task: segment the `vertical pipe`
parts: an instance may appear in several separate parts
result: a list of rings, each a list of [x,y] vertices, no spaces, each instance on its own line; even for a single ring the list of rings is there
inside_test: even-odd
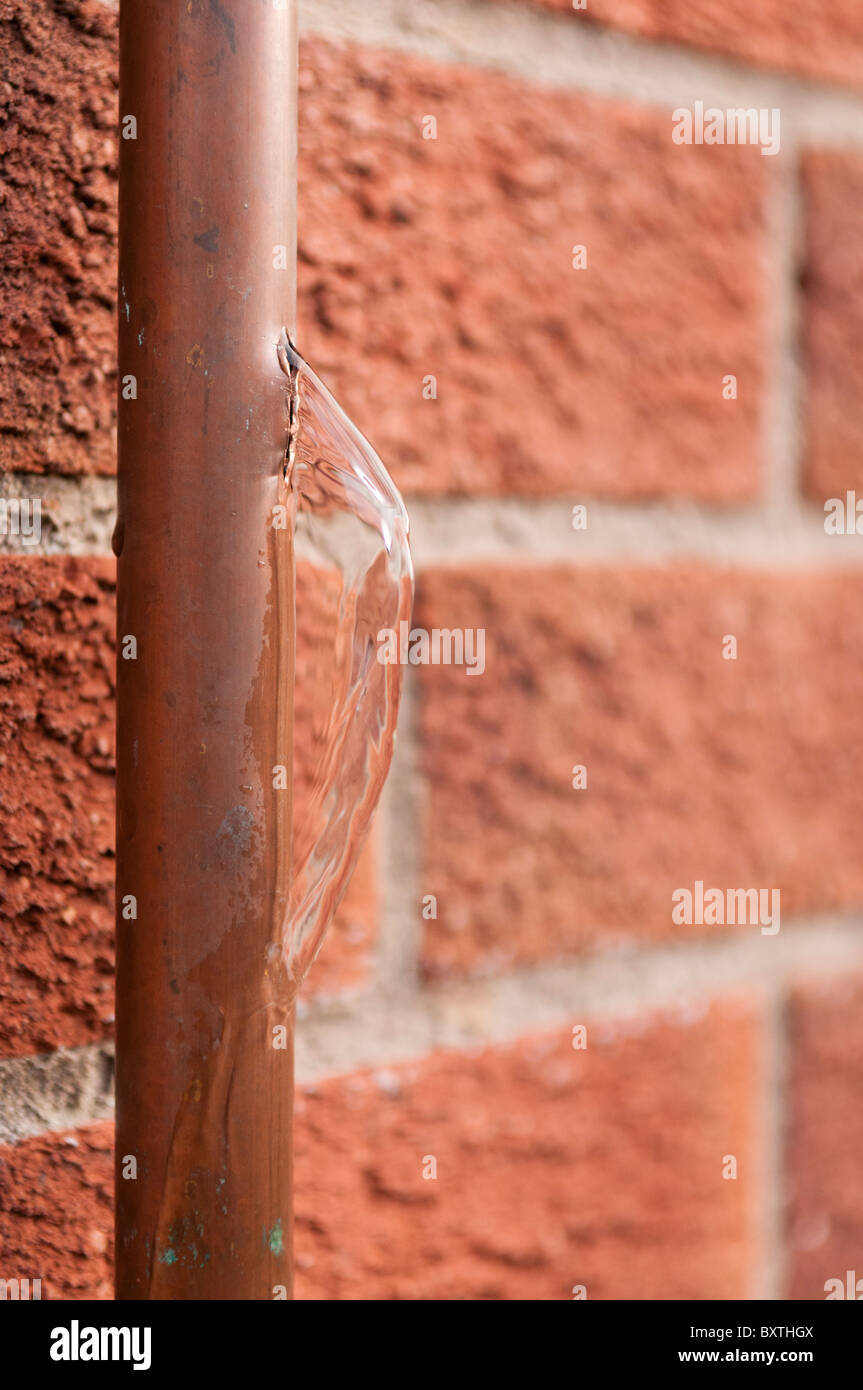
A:
[[[120,201],[118,614],[117,1047],[117,1298],[250,1299],[291,1296],[292,1001],[271,948],[287,903],[290,845],[290,683],[293,606],[289,533],[273,528],[273,508],[284,504],[287,403],[275,346],[283,323],[292,333],[295,295],[296,39],[294,0],[122,0],[120,20]]]

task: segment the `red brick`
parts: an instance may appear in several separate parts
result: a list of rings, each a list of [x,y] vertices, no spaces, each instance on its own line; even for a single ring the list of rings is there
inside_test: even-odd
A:
[[[671,893],[700,879],[708,886],[780,888],[783,931],[795,914],[863,904],[863,865],[860,854],[863,794],[854,755],[863,734],[863,675],[858,657],[863,635],[863,577],[854,573],[734,573],[693,566],[642,569],[493,567],[440,570],[422,576],[416,626],[486,628],[486,673],[470,677],[462,666],[421,667],[421,727],[427,784],[426,843],[421,892],[438,898],[438,920],[426,922],[424,960],[429,971],[484,970],[624,941],[694,938],[702,931],[754,932],[755,926],[701,928],[671,924]],[[571,769],[578,763],[588,768],[588,789],[572,790]],[[738,637],[738,660],[722,659],[724,635]]]
[[[588,1299],[745,1298],[752,1251],[750,1224],[754,1094],[760,1062],[754,1021],[731,1008],[716,1010],[689,1028],[657,1021],[609,1042],[589,1027],[587,1050],[573,1051],[569,1030],[481,1052],[441,1054],[385,1072],[337,1079],[306,1095],[297,1116],[297,1296],[304,1299],[413,1300],[570,1299],[574,1284],[586,1285]],[[738,1157],[738,1180],[722,1179],[723,1156]],[[437,1159],[437,1180],[423,1180],[423,1163],[429,1154]]]
[[[618,1031],[588,1026],[588,1047],[573,1051],[570,1030],[474,1052],[442,1054],[382,1072],[348,1075],[307,1091],[299,1098],[296,1131],[297,1297],[309,1300],[567,1300],[575,1284],[586,1285],[588,1299],[747,1298],[756,1235],[751,1228],[755,1098],[761,1061],[756,1021],[740,1006],[726,1005],[687,1025],[651,1019]],[[0,1150],[0,1241],[8,1277],[43,1277],[43,1297],[110,1298],[110,1126],[98,1124],[75,1132],[76,1148],[54,1134]],[[722,1179],[723,1161],[731,1153],[738,1159],[738,1180]],[[437,1179],[422,1179],[427,1155],[437,1160]]]
[[[410,492],[543,495],[591,492],[625,498],[674,493],[726,501],[751,497],[760,486],[764,334],[763,292],[765,161],[754,148],[675,146],[669,115],[538,87],[500,74],[308,40],[302,47],[300,121],[300,341],[310,358]],[[572,246],[587,245],[589,270],[572,270]],[[738,375],[739,400],[722,400],[722,378]],[[422,400],[423,377],[438,377],[438,400]],[[426,113],[438,119],[438,139],[421,138]]]
[[[790,71],[807,77],[859,88],[863,82],[863,13],[855,0],[818,0],[817,4],[798,3],[794,0],[760,0],[754,5],[747,0],[644,0],[589,0],[586,11],[573,11],[573,0],[534,0],[539,7],[568,13],[577,21],[619,28],[648,39],[687,45],[716,54],[726,55],[758,66]]]
[[[113,1164],[112,1159],[113,1125],[101,1123],[71,1131],[50,1133],[0,1148],[0,1250],[2,1254],[1,1278],[42,1279],[42,1299],[109,1299],[113,1297]]]
[[[303,44],[300,149],[300,316],[302,345],[410,491],[541,494],[594,492],[622,498],[674,493],[721,500],[748,498],[759,488],[763,326],[761,274],[765,169],[757,151],[736,148],[682,149],[672,144],[666,116],[533,86],[492,72],[448,67],[397,54],[336,47],[316,38]],[[4,148],[11,151],[5,191],[9,246],[0,284],[4,467],[108,472],[113,466],[115,19],[99,5],[76,0],[2,0],[14,86]],[[740,399],[723,402],[720,383],[728,371],[739,377]],[[588,246],[589,271],[571,270],[572,245]],[[438,118],[438,140],[421,139],[425,114]],[[423,377],[438,377],[438,400],[422,400]],[[33,166],[41,171],[44,193],[33,199]]]
[[[851,152],[808,152],[803,165],[806,202],[807,252],[805,279],[805,338],[807,366],[808,445],[806,465],[807,491],[821,503],[832,497],[844,497],[846,490],[863,490],[863,285],[863,157]]]
[[[114,471],[112,434],[115,349],[117,77],[115,55],[116,19],[99,0],[0,0],[0,49],[3,53],[4,88],[0,93],[0,205],[4,221],[0,277],[0,468],[67,473]]]
[[[93,1042],[109,1033],[114,1010],[112,968],[114,841],[113,772],[114,665],[113,561],[104,559],[0,558],[0,1056]]]
[[[860,1154],[863,1149],[863,1113],[860,1102],[863,1067],[863,980],[859,978],[797,992],[790,1017],[792,1049],[790,1119],[788,1131],[790,1282],[788,1297],[800,1299],[826,1299],[825,1282],[838,1278],[845,1284],[848,1270],[863,1281],[863,1195],[860,1183]]]

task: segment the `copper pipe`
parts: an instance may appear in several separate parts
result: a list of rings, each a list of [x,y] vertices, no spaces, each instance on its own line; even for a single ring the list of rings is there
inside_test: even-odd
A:
[[[295,297],[296,35],[294,0],[122,0],[120,23],[120,209],[119,400],[117,874],[117,1297],[123,1299],[270,1299],[291,1295],[292,998],[270,950],[286,908],[290,864],[290,788],[273,769],[290,767],[292,609],[290,535],[273,527],[273,509],[284,503],[288,402],[275,347],[283,324],[292,334]]]

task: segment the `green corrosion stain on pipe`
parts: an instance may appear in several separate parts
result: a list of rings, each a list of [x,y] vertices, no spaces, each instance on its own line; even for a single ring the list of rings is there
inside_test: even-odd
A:
[[[275,1255],[281,1255],[284,1249],[282,1223],[279,1219],[269,1234],[268,1241],[269,1249]]]
[[[167,1264],[174,1264],[177,1260],[177,1255],[175,1251],[170,1248],[159,1256],[160,1263]]]

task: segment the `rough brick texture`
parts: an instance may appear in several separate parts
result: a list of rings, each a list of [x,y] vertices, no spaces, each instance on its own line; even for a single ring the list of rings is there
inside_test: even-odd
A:
[[[2,1279],[42,1279],[42,1299],[110,1299],[113,1295],[112,1255],[113,1237],[113,1126],[106,1122],[71,1131],[51,1133],[29,1139],[14,1146],[0,1147],[0,1250],[2,1254]]]
[[[749,497],[758,488],[762,321],[758,247],[763,233],[764,163],[752,149],[682,149],[671,144],[669,120],[650,112],[534,88],[498,74],[446,67],[398,54],[345,49],[314,39],[302,45],[300,153],[300,322],[303,347],[411,491],[543,493],[598,492],[623,498],[669,492],[722,499]],[[4,467],[100,472],[112,468],[114,248],[115,19],[100,6],[65,0],[6,0],[0,9],[9,51],[6,125],[0,134],[10,155],[5,191],[8,246],[0,281],[0,321],[9,390],[2,420]],[[722,400],[722,377],[731,371],[740,379],[739,400]],[[572,247],[587,246],[588,270],[572,270]],[[426,114],[438,120],[437,140],[422,138]],[[437,400],[423,400],[423,380],[437,377]],[[42,195],[33,198],[33,165],[41,172]]]
[[[790,1114],[788,1133],[790,1271],[788,1297],[824,1300],[826,1281],[839,1278],[847,1286],[847,1271],[855,1271],[856,1279],[863,1281],[863,1208],[860,1197],[860,1154],[863,1149],[863,1113],[859,1104],[863,1071],[863,980],[855,979],[797,993],[791,1011],[792,1052]],[[863,1298],[863,1283],[857,1297]]]
[[[0,0],[0,383],[0,468],[65,473],[114,471],[114,448],[112,435],[115,371],[116,193],[117,84],[114,56],[115,16],[96,0]]]
[[[584,10],[574,11],[573,0],[533,0],[538,6],[571,14],[576,21],[616,27],[648,39],[682,44],[768,68],[782,69],[808,77],[859,88],[863,83],[863,12],[856,0],[818,0],[815,4],[793,0],[703,0],[588,0]]]
[[[718,1010],[691,1028],[658,1024],[607,1046],[589,1028],[587,1049],[575,1052],[569,1032],[524,1040],[514,1047],[432,1057],[420,1064],[374,1075],[334,1081],[307,1095],[299,1116],[297,1156],[297,1256],[299,1297],[350,1299],[570,1299],[574,1284],[586,1285],[588,1298],[744,1298],[752,1250],[747,1212],[753,1087],[759,1070],[755,1027],[743,1014]],[[737,1156],[740,1178],[722,1179],[723,1155]],[[426,1155],[437,1158],[437,1180],[422,1178]]]
[[[753,1093],[760,1069],[756,1023],[741,1009],[728,1005],[689,1027],[650,1021],[620,1039],[589,1027],[587,1049],[573,1051],[569,1031],[470,1054],[442,1054],[412,1065],[330,1081],[300,1098],[297,1119],[296,1208],[297,1296],[304,1299],[568,1300],[574,1285],[585,1284],[588,1298],[745,1298],[754,1237],[750,1224]],[[78,1132],[79,1148],[70,1150],[54,1135],[0,1151],[0,1237],[9,1232],[11,1268],[42,1275],[53,1295],[104,1297],[108,1238],[106,1125]],[[739,1160],[738,1180],[722,1179],[723,1161],[731,1153]],[[429,1155],[437,1160],[437,1179],[421,1176]],[[89,1267],[82,1266],[81,1251],[91,1251]]]
[[[114,843],[113,776],[113,560],[0,557],[0,1056],[91,1042],[106,1035],[114,1014],[112,964]]]
[[[807,379],[808,442],[806,480],[809,493],[821,503],[832,497],[844,497],[847,490],[863,490],[863,242],[863,156],[849,152],[809,151],[803,165],[807,235],[805,274],[805,336]]]
[[[859,841],[863,794],[852,750],[861,740],[863,677],[857,656],[863,639],[863,577],[849,573],[779,574],[719,572],[693,567],[646,570],[502,567],[483,570],[439,570],[423,576],[415,621],[419,627],[486,627],[486,671],[475,677],[455,665],[422,667],[422,736],[428,789],[426,852],[421,891],[438,895],[438,920],[426,922],[425,962],[431,971],[499,967],[626,939],[695,938],[701,931],[752,932],[752,926],[704,928],[671,924],[671,893],[700,879],[708,886],[780,888],[782,923],[805,911],[860,906],[863,894]],[[588,789],[572,789],[572,767],[588,767]],[[738,660],[723,660],[723,638],[737,636]]]
[[[723,500],[752,496],[760,481],[759,424],[763,344],[761,256],[766,163],[753,148],[675,146],[668,116],[535,87],[491,72],[441,66],[400,55],[343,49],[315,40],[303,46],[300,147],[300,326],[304,350],[387,460],[404,490],[526,494],[600,493],[624,498],[674,492]],[[722,400],[722,379],[727,372],[739,376],[739,399]],[[572,246],[587,246],[588,270],[572,270]],[[423,378],[436,376],[438,400],[423,400]],[[423,139],[424,116],[437,120],[437,139]]]

